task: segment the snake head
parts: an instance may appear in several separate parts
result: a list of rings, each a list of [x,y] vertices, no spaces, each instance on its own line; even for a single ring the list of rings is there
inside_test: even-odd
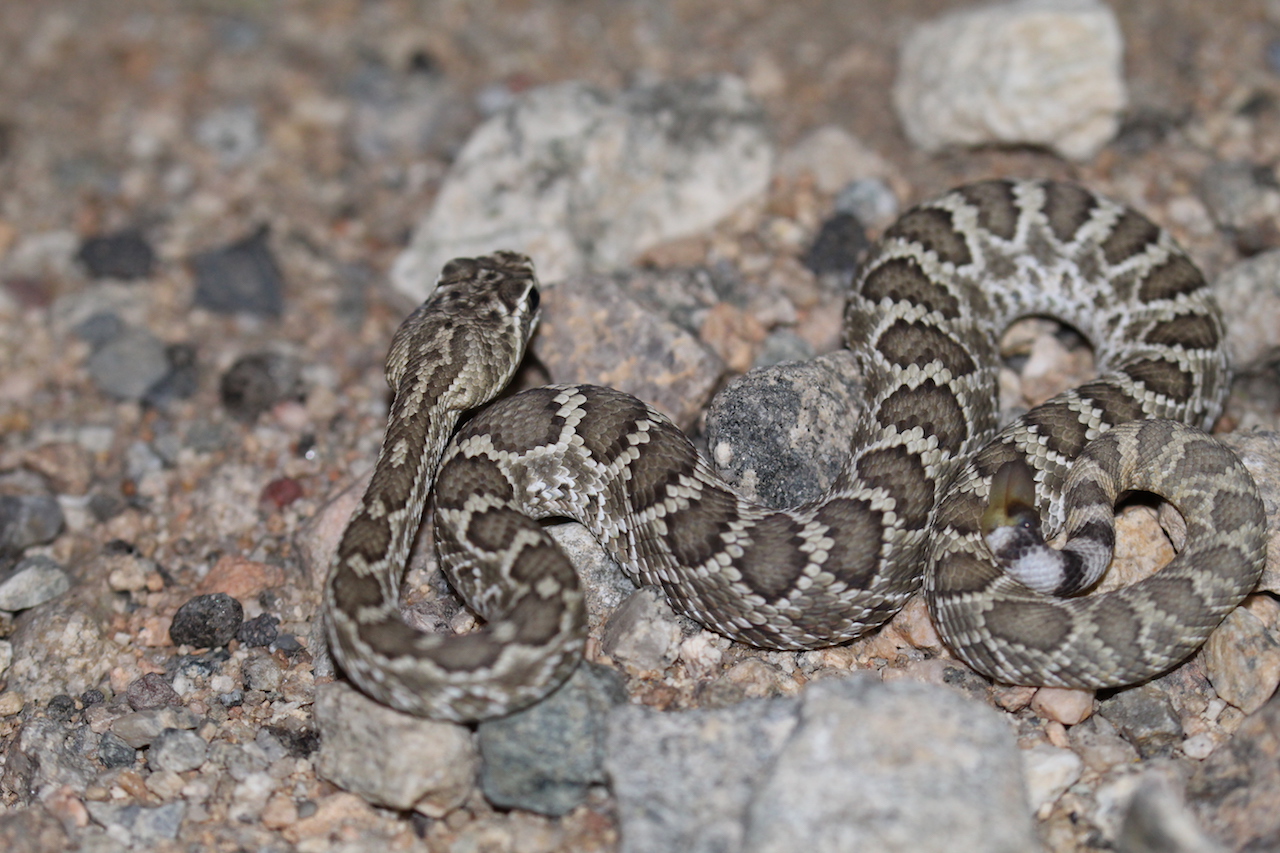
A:
[[[526,255],[503,250],[483,257],[455,259],[445,264],[433,293],[399,326],[386,361],[386,379],[396,394],[411,393],[458,412],[474,408],[494,398],[505,386],[521,362],[539,317],[540,293],[532,262]]]

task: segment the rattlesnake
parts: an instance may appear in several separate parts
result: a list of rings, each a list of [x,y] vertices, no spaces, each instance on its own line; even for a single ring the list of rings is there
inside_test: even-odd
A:
[[[536,323],[539,290],[528,258],[508,252],[448,263],[432,296],[400,327],[387,358],[387,378],[396,395],[373,479],[339,544],[324,595],[328,635],[334,656],[357,685],[379,701],[415,714],[460,721],[499,715],[538,700],[568,676],[581,655],[586,618],[575,570],[535,519],[563,516],[583,522],[637,581],[660,586],[676,609],[732,639],[772,649],[808,649],[842,643],[886,622],[923,583],[933,620],[952,651],[982,673],[1013,683],[1099,687],[1149,679],[1189,655],[1257,582],[1264,554],[1264,514],[1253,481],[1232,454],[1203,432],[1218,416],[1228,383],[1222,323],[1203,277],[1169,235],[1133,210],[1067,183],[991,181],[963,187],[908,211],[883,235],[860,273],[845,312],[846,339],[865,376],[866,410],[850,427],[850,461],[825,497],[787,512],[752,505],[722,484],[670,420],[629,395],[595,386],[549,386],[509,397],[480,410],[445,447],[461,415],[495,396],[514,372]],[[996,434],[997,334],[1017,316],[1050,314],[1079,329],[1092,344],[1102,377],[1055,397]],[[1120,490],[1156,491],[1177,506],[1187,522],[1187,545],[1172,564],[1144,582],[1106,595],[1064,598],[1089,586],[1111,558],[1113,505]],[[437,550],[456,590],[487,624],[463,636],[424,635],[400,620],[398,589],[409,545],[433,491]],[[1067,526],[1075,537],[1059,552],[1041,544],[1039,517],[1050,535]]]

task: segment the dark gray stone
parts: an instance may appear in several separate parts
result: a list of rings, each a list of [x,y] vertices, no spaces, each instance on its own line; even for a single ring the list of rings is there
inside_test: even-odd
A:
[[[108,731],[101,735],[98,747],[98,758],[107,769],[114,769],[134,766],[138,751],[113,732]]]
[[[220,391],[222,403],[233,417],[244,422],[251,422],[278,402],[302,397],[302,386],[300,375],[301,365],[296,359],[273,353],[256,353],[239,358],[220,379]]]
[[[191,259],[196,281],[195,305],[218,313],[244,313],[274,319],[283,314],[283,279],[268,242],[268,232],[265,226],[251,235],[230,245],[197,254]]]
[[[709,455],[722,476],[771,507],[789,507],[817,497],[828,490],[849,456],[849,428],[857,419],[861,391],[851,354],[841,351],[806,362],[793,362],[754,370],[730,383],[713,401],[706,418]]]
[[[1184,734],[1180,719],[1168,695],[1153,684],[1145,684],[1122,690],[1100,703],[1098,713],[1107,719],[1138,751],[1143,758],[1170,754],[1181,742]]]
[[[626,702],[626,692],[616,670],[584,662],[561,688],[543,701],[523,711],[478,726],[478,743],[483,763],[479,782],[488,801],[502,808],[519,808],[552,816],[564,815],[583,802],[590,787],[606,781],[603,765],[607,714],[611,708]]]
[[[61,532],[65,518],[55,498],[48,495],[28,494],[24,495],[0,495],[0,557],[16,555],[31,546],[50,542]]]
[[[235,636],[243,621],[243,607],[237,600],[224,593],[213,593],[194,597],[180,607],[174,616],[170,630],[170,637],[176,645],[188,645],[198,647],[213,647],[226,645]]]
[[[141,231],[128,229],[114,233],[87,238],[82,244],[76,256],[92,278],[112,278],[126,280],[145,278],[151,275],[155,260],[155,253]]]

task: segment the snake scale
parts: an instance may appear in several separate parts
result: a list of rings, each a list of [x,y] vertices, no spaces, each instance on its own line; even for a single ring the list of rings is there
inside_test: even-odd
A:
[[[539,292],[530,260],[510,251],[447,264],[433,293],[397,331],[386,364],[394,400],[372,481],[341,538],[325,589],[324,608],[331,651],[351,679],[372,698],[413,714],[463,721],[500,715],[534,702],[565,680],[582,655],[586,619],[578,576],[538,521],[563,516],[584,523],[636,581],[660,586],[676,609],[736,641],[773,649],[808,649],[842,643],[885,623],[923,583],[933,621],[953,652],[980,672],[1009,683],[1088,687],[1119,686],[1150,678],[1190,655],[1255,585],[1263,568],[1265,521],[1255,484],[1234,455],[1205,433],[1220,412],[1228,384],[1223,324],[1204,278],[1169,234],[1135,211],[1066,182],[989,181],[962,187],[905,212],[877,243],[852,286],[845,315],[846,339],[865,377],[865,409],[849,429],[850,458],[827,496],[787,511],[753,505],[724,485],[670,420],[630,395],[594,386],[553,386],[525,391],[482,408],[458,429],[459,419],[496,396],[514,373],[536,324]],[[998,432],[996,418],[997,336],[1011,320],[1028,315],[1050,315],[1080,330],[1094,347],[1100,377],[1054,397]],[[1111,560],[1113,503],[1128,488],[1154,492],[1173,503],[1187,522],[1187,544],[1168,566],[1144,581],[1110,593],[1081,596]],[[405,559],[429,496],[434,498],[436,548],[453,587],[486,623],[465,636],[426,635],[404,624],[398,608]],[[1060,551],[1043,543],[1065,527],[1071,535]]]

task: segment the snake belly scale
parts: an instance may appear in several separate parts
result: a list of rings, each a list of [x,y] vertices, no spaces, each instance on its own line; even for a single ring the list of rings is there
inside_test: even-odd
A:
[[[1254,482],[1233,455],[1205,433],[1219,414],[1229,381],[1220,317],[1203,276],[1168,234],[1135,211],[1066,182],[992,181],[969,185],[909,210],[881,237],[852,285],[845,316],[846,342],[864,373],[865,408],[849,429],[850,458],[827,496],[787,511],[752,505],[719,480],[670,420],[632,396],[596,386],[552,386],[527,391],[483,407],[450,438],[463,414],[495,398],[515,370],[536,322],[537,286],[529,260],[512,252],[449,263],[434,294],[400,327],[388,356],[387,375],[395,396],[374,476],[338,547],[324,594],[326,625],[333,655],[359,688],[380,701],[413,714],[462,721],[501,715],[536,701],[566,678],[581,656],[586,621],[578,578],[538,521],[563,516],[583,522],[637,582],[659,585],[676,609],[732,639],[766,648],[809,649],[842,643],[884,624],[922,584],[937,628],[955,654],[986,675],[1015,684],[1114,687],[1147,679],[1185,659],[1257,583],[1265,553],[1265,520]],[[1100,377],[1055,397],[998,432],[996,421],[997,336],[1013,319],[1049,314],[1080,330],[1093,345]],[[1170,566],[1125,590],[1079,597],[1111,560],[1113,502],[1129,488],[1155,492],[1175,505],[1188,523],[1187,545]],[[463,636],[424,635],[400,620],[398,591],[406,555],[429,497],[433,499],[437,550],[451,583],[486,624]],[[1059,551],[1042,543],[1065,527],[1070,537]]]

